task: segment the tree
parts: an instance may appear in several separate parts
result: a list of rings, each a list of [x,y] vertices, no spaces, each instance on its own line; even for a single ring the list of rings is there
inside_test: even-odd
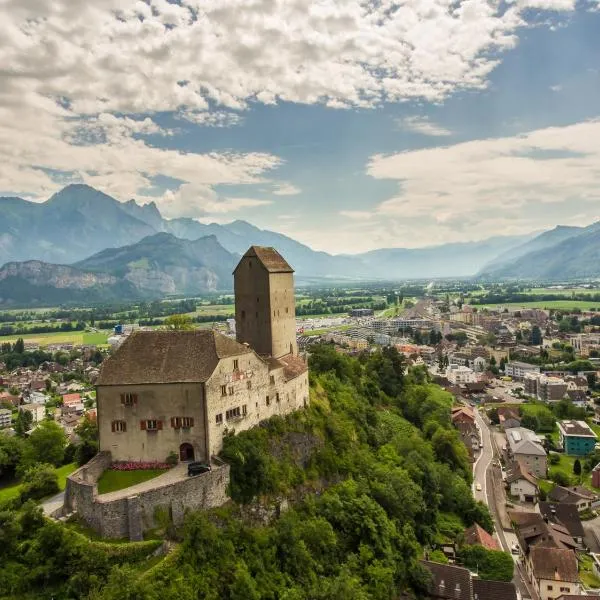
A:
[[[24,502],[29,499],[39,499],[59,492],[58,478],[58,474],[52,465],[41,463],[32,466],[26,470],[22,478],[21,497],[21,501]]]
[[[20,410],[17,415],[15,422],[15,431],[18,437],[24,437],[25,435],[31,428],[33,420],[33,417],[31,412],[27,410]]]
[[[38,425],[32,432],[29,437],[30,444],[25,453],[25,459],[29,464],[37,462],[42,462],[49,463],[55,466],[60,466],[63,462],[65,453],[66,441],[66,436],[64,430],[54,421],[45,420]]]
[[[23,354],[25,350],[24,342],[23,338],[18,338],[14,345],[13,346],[12,351],[16,354]]]
[[[575,459],[573,466],[573,471],[574,475],[578,477],[581,475],[582,471],[582,467],[581,463],[579,459]]]
[[[189,330],[193,328],[191,317],[189,315],[181,314],[177,314],[169,316],[165,319],[164,324],[168,329],[175,330]]]
[[[464,566],[473,570],[477,570],[480,578],[485,580],[504,581],[511,581],[513,576],[514,567],[514,563],[510,554],[496,550],[488,550],[482,546],[478,545],[466,546],[460,550],[459,555],[463,562]]]
[[[81,440],[76,449],[75,454],[75,459],[78,465],[83,465],[96,455],[98,451],[98,427],[96,423],[91,421],[87,415],[86,415],[81,423],[76,427],[75,432]]]

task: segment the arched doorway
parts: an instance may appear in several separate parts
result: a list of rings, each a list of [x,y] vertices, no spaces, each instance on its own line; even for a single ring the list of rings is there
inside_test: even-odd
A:
[[[184,462],[187,461],[194,461],[194,450],[193,446],[189,443],[184,443],[180,445],[180,461]]]

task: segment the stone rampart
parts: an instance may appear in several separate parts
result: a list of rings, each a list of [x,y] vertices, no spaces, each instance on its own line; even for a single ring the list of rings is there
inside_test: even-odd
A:
[[[103,471],[110,466],[110,453],[101,453],[68,478],[65,496],[65,513],[76,511],[79,518],[88,526],[105,538],[128,538],[136,541],[142,539],[143,532],[158,526],[156,519],[157,509],[165,510],[175,525],[181,524],[188,511],[218,507],[226,503],[228,499],[226,491],[229,483],[229,466],[221,461],[213,462],[213,467],[211,471],[195,477],[185,477],[162,485],[158,477],[156,487],[147,487],[142,491],[135,493],[135,486],[131,488],[131,494],[127,493],[127,489],[122,490],[123,494],[115,498],[114,492],[105,498],[97,493],[97,481]]]

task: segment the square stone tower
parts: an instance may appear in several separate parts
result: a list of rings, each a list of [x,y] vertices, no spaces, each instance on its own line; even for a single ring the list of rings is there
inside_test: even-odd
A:
[[[260,355],[278,358],[290,354],[297,355],[295,306],[293,269],[274,248],[266,247],[252,246],[244,255],[234,271],[236,336],[238,342],[247,344]]]

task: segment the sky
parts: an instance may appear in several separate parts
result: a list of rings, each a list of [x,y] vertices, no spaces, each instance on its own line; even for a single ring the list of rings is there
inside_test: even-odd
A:
[[[239,219],[288,235],[316,249],[336,253],[355,253],[383,247],[418,247],[538,231],[558,225],[586,225],[600,218],[600,0],[524,0],[493,2],[482,0],[136,0],[0,0],[0,194],[41,202],[70,182],[84,182],[122,201],[155,202],[166,218],[187,217],[220,224]]]

